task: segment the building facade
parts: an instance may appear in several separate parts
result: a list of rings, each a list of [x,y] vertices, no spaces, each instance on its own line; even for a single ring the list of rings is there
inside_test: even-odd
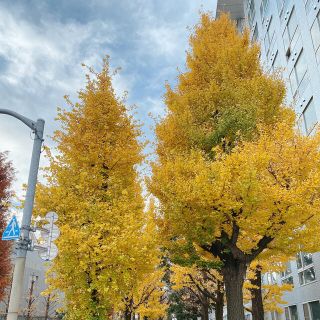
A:
[[[61,301],[51,296],[45,295],[42,292],[48,288],[45,282],[46,272],[49,266],[47,262],[43,262],[36,251],[30,251],[27,253],[26,266],[24,275],[23,294],[20,305],[19,319],[32,319],[43,320],[58,319],[56,311],[58,307],[61,307],[64,298],[61,295]],[[7,295],[3,301],[0,301],[0,320],[5,320],[8,309],[10,290],[10,286],[7,290]]]
[[[312,133],[320,117],[320,0],[218,0],[217,7],[217,13],[225,11],[230,13],[231,18],[235,20],[240,31],[245,24],[249,27],[251,33],[252,41],[259,41],[261,48],[261,61],[266,71],[282,69],[287,87],[287,103],[291,104],[295,110],[298,117],[298,125],[304,134],[308,135]],[[264,275],[264,283],[290,283],[294,285],[293,290],[284,294],[283,298],[287,303],[283,306],[283,313],[279,314],[275,312],[266,314],[265,318],[272,320],[320,320],[320,253],[305,253],[301,252],[296,255],[296,260],[289,262],[286,271],[280,274],[273,273]],[[250,314],[246,314],[247,319],[251,319]]]

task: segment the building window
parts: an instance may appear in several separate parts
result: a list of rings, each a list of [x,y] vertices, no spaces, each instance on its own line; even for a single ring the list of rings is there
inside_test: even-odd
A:
[[[317,117],[315,108],[313,98],[312,98],[307,105],[302,114],[304,127],[306,134],[308,135],[310,134],[317,123]],[[311,261],[309,264],[313,263],[312,262],[312,255],[310,254],[309,253]],[[301,261],[300,265],[303,266],[302,262]],[[308,262],[305,260],[305,264]],[[308,259],[306,257],[304,259]],[[298,265],[298,261],[297,259],[297,263]],[[299,265],[298,268],[300,268]]]
[[[277,284],[277,274],[274,272],[268,272],[266,275],[266,282],[267,282],[266,284],[270,285]]]
[[[300,269],[305,266],[307,266],[313,263],[312,254],[310,253],[301,252],[296,255],[297,268]]]
[[[288,320],[299,320],[298,314],[297,307],[296,305],[291,305],[293,306],[285,307],[285,319]]]
[[[308,253],[301,252],[297,254],[296,260],[297,264],[299,281],[300,285],[303,285],[311,282],[315,280],[316,279],[313,264],[312,254]]]
[[[306,63],[303,50],[302,49],[298,58],[291,73],[289,78],[290,78],[291,89],[294,97],[296,97],[297,90],[299,89],[299,92],[302,94],[307,85],[308,81],[307,72],[307,63]]]
[[[287,53],[289,46],[294,47],[295,41],[297,40],[293,41],[294,37],[296,40],[298,37],[298,25],[295,12],[295,9],[293,8],[287,24],[285,28],[285,30],[283,34],[283,38],[285,50]]]
[[[312,267],[298,273],[299,279],[300,286],[301,285],[307,284],[314,281],[315,281],[316,277],[315,276],[315,272],[313,267]]]
[[[281,9],[282,9],[283,1],[284,0],[276,0],[279,13],[280,13]]]
[[[236,20],[236,27],[239,32],[239,33],[243,33],[243,30],[246,25],[245,23],[245,19],[244,18],[240,18]]]
[[[320,61],[320,23],[320,13],[318,13],[316,18],[311,28],[311,34],[315,51],[317,58],[318,64]]]
[[[311,302],[303,304],[303,308],[305,320],[319,320],[320,318],[320,302],[318,301],[314,301],[312,302]]]
[[[262,20],[262,22],[268,13],[269,7],[269,0],[262,0],[261,3],[260,8],[260,12]]]
[[[286,270],[283,272],[281,272],[281,280],[282,284],[289,284],[293,286],[293,284],[294,286],[292,273],[291,266],[290,262],[287,262],[286,266]]]
[[[271,314],[271,320],[280,320],[281,318],[280,314],[276,311],[272,311]]]
[[[279,58],[278,57],[278,51],[276,51],[276,53],[272,55],[272,63],[271,68],[273,72],[276,72],[279,66],[278,63]]]
[[[285,12],[287,8],[290,1],[291,0],[277,0],[277,2],[279,14],[280,18],[282,16],[283,12]]]
[[[313,0],[305,0],[305,8],[307,13],[309,13],[310,12]]]
[[[259,34],[258,32],[258,28],[257,24],[256,24],[252,37],[252,42],[257,42]]]
[[[254,25],[253,24],[253,23],[255,16],[255,11],[254,0],[250,0],[248,6],[249,4],[248,17],[248,18],[250,26]]]
[[[273,27],[273,23],[272,16],[266,33],[264,41],[265,47],[266,55],[268,55],[269,50],[274,39],[275,33],[275,29]]]

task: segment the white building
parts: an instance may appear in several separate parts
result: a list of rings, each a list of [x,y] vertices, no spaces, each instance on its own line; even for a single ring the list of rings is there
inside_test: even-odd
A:
[[[225,11],[229,12],[232,18],[237,21],[237,25],[240,30],[245,22],[250,28],[252,39],[258,41],[261,45],[261,61],[267,70],[278,68],[283,68],[287,86],[287,101],[292,103],[299,118],[299,125],[306,135],[311,134],[320,116],[320,0],[218,0],[217,12]],[[284,314],[267,314],[265,319],[306,320],[320,320],[320,253],[309,254],[299,253],[296,260],[289,263],[287,271],[279,275],[274,274],[265,275],[265,281],[274,282],[288,282],[294,285],[293,291],[285,294],[283,299],[288,302],[284,307]],[[250,315],[246,316],[250,320]]]

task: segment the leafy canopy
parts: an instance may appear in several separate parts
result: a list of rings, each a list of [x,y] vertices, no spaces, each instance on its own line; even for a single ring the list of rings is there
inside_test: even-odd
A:
[[[133,119],[123,101],[115,95],[109,70],[108,59],[105,59],[101,73],[97,73],[90,68],[86,88],[79,92],[79,101],[74,104],[67,98],[69,110],[59,109],[58,118],[62,128],[56,131],[53,138],[57,145],[56,156],[48,152],[50,164],[46,170],[47,184],[39,186],[37,200],[37,210],[41,215],[53,209],[59,216],[58,223],[62,234],[56,242],[60,253],[55,260],[49,280],[52,290],[59,289],[66,294],[68,319],[103,319],[114,312],[122,310],[124,298],[132,294],[132,290],[154,270],[158,261],[158,250],[154,235],[145,231],[150,229],[148,215],[144,210],[144,203],[136,167],[143,159],[141,153],[142,145],[137,141],[140,134],[139,126]]]

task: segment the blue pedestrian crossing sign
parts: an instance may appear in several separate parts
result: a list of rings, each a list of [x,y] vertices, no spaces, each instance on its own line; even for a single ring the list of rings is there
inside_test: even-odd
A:
[[[2,235],[2,240],[12,240],[19,239],[20,234],[20,230],[16,216],[13,216],[13,217],[7,226]]]

